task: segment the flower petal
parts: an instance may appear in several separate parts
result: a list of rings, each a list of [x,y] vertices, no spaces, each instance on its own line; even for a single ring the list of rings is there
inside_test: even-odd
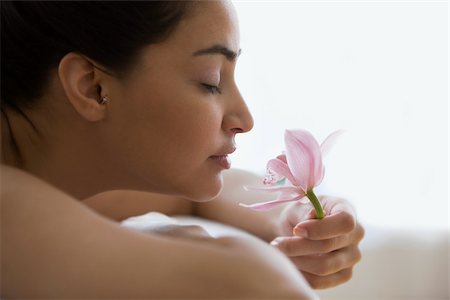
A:
[[[312,134],[305,130],[292,130],[292,134],[310,151],[310,154],[314,163],[314,167],[313,169],[315,175],[316,173],[321,171],[322,165],[322,155],[319,143],[317,141],[312,135]]]
[[[311,201],[309,201],[308,197],[304,197],[302,198],[298,201],[302,204],[311,204],[312,206]]]
[[[328,154],[332,147],[340,136],[344,133],[344,130],[339,130],[332,132],[322,143],[320,146],[322,154],[322,157],[326,156]]]
[[[299,188],[297,186],[297,190],[294,192],[287,190],[281,191],[281,192],[277,198],[278,199],[290,199],[294,197],[305,197],[305,192],[304,192]]]
[[[304,197],[302,196],[297,196],[291,199],[277,200],[276,200],[260,203],[251,204],[247,204],[239,203],[240,206],[253,209],[253,210],[262,211],[266,211],[271,209],[280,204],[293,201],[299,200]]]
[[[248,191],[256,191],[275,192],[280,192],[294,194],[299,194],[299,188],[294,186],[277,186],[261,187],[247,186],[243,186],[244,189]]]
[[[277,159],[272,159],[268,161],[267,165],[267,169],[277,174],[287,178],[289,181],[295,185],[297,185],[296,182],[295,178],[291,172],[290,168],[289,168],[288,164],[281,159],[275,158]]]
[[[278,159],[287,164],[286,154],[284,153],[282,154],[278,156],[277,155],[277,159]]]
[[[288,166],[299,186],[306,191],[310,188],[315,186],[316,180],[323,173],[322,168],[323,168],[320,147],[318,143],[312,135],[307,130],[286,130],[285,134],[286,154]]]
[[[263,182],[266,185],[271,185],[278,184],[278,182],[285,179],[285,177],[275,172],[274,172],[269,168],[267,168],[266,176],[264,177]]]
[[[325,172],[325,168],[326,167],[322,166],[321,170],[317,173],[315,179],[314,178],[315,184],[314,182],[314,187],[320,185],[320,184],[322,181],[324,177]]]

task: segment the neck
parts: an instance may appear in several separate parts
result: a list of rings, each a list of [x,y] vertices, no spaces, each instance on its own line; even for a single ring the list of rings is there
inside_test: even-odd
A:
[[[107,149],[102,148],[97,138],[99,136],[92,127],[87,125],[75,117],[71,117],[65,114],[63,118],[56,119],[42,113],[25,112],[15,108],[2,108],[2,163],[19,168],[40,178],[78,199],[84,199],[100,192],[116,189],[131,189],[142,185],[142,183],[132,182],[114,166],[111,161],[106,161],[104,153]]]

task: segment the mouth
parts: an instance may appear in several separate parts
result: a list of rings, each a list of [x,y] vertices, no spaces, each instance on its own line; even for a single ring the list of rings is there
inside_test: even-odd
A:
[[[237,149],[233,146],[226,149],[215,155],[208,157],[217,164],[224,169],[230,169],[231,165],[231,161],[228,155],[233,153],[233,152]]]
[[[222,155],[220,156],[213,156],[209,157],[210,159],[216,163],[221,167],[224,169],[230,169],[231,165],[231,161],[227,155]]]

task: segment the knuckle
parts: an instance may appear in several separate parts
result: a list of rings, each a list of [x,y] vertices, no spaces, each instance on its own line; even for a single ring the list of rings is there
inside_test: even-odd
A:
[[[306,280],[307,280],[312,289],[318,289],[323,288],[323,284],[321,278],[318,276],[310,274],[306,275],[304,275]]]
[[[313,280],[309,281],[310,286],[314,289],[320,289],[322,286],[320,282],[320,280],[319,280],[315,278],[316,279],[311,279]]]
[[[344,231],[348,233],[352,232],[356,227],[356,221],[352,214],[349,213],[344,211],[343,213],[342,211],[342,217],[341,226],[342,226]]]
[[[328,240],[324,240],[320,241],[320,245],[318,251],[321,253],[328,253],[334,250],[335,250],[336,244],[336,243],[335,239],[326,239]]]
[[[356,231],[357,231],[356,235],[357,239],[358,242],[362,240],[364,238],[365,234],[365,230],[362,225],[358,223],[357,226]]]
[[[355,263],[358,263],[362,258],[362,254],[359,248],[356,247],[355,252]]]
[[[285,240],[280,244],[283,252],[288,256],[292,256],[295,255],[295,251],[296,247],[294,242],[290,240]]]
[[[315,259],[313,268],[310,270],[312,274],[323,277],[328,276],[336,276],[341,277],[341,272],[345,279],[349,276],[351,277],[351,271],[353,267],[361,258],[361,253],[357,247],[353,249],[350,248],[344,251],[339,251],[322,255],[317,256]],[[350,272],[350,274],[346,273]]]
[[[343,267],[345,265],[345,261],[343,257],[339,255],[330,255],[332,256],[328,256],[321,261],[322,262],[318,264],[318,271],[317,275],[324,276],[330,275],[340,271]]]
[[[314,286],[313,288],[318,290],[321,289],[325,289],[330,287],[329,278],[327,277],[322,277],[320,276],[315,279]]]
[[[341,271],[341,283],[347,282],[348,281],[352,278],[353,274],[353,270],[352,268],[348,268]]]
[[[289,251],[290,247],[289,243],[288,243],[284,240],[280,240],[276,239],[275,242],[277,243],[273,244],[277,246],[275,247],[286,255],[289,256]]]
[[[323,289],[333,287],[346,282],[350,280],[353,276],[353,272],[352,268],[348,268],[343,270],[336,274],[330,275],[324,275],[304,274],[305,278],[313,289]]]
[[[316,268],[315,275],[322,276],[326,276],[332,273],[333,265],[334,264],[327,260],[325,260],[317,264]]]

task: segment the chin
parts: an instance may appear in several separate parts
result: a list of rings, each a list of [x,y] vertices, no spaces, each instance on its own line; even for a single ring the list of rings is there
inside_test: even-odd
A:
[[[212,189],[205,191],[205,190],[197,192],[195,192],[188,196],[188,200],[189,199],[196,202],[208,202],[212,200],[217,197],[220,193],[222,189],[221,186],[220,188]]]
[[[197,202],[207,202],[212,200],[218,196],[222,190],[223,186],[223,180],[222,175],[220,175],[213,179],[206,181],[200,182],[191,186],[183,195],[190,200]]]

